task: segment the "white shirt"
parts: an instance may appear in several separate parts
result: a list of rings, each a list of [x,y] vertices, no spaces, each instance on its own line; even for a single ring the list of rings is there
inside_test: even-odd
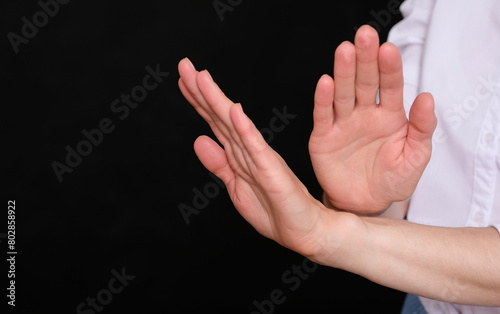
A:
[[[433,138],[433,150],[431,159],[411,199],[407,217],[409,221],[429,225],[452,227],[484,227],[493,226],[500,230],[500,0],[407,0],[400,6],[404,19],[391,30],[389,40],[398,46],[402,54],[405,80],[405,106],[407,113],[418,92],[431,92],[435,98],[438,126]],[[500,308],[491,308],[457,305],[420,298],[428,313],[500,313]],[[454,291],[442,291],[445,297]]]

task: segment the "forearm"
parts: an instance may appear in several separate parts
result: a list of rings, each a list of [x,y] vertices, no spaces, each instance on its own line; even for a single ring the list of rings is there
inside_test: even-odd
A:
[[[442,301],[473,305],[500,306],[500,235],[495,228],[448,228],[427,226],[389,218],[357,217],[352,215],[348,236],[343,236],[344,242],[332,244],[332,255],[320,257],[317,262],[353,272],[382,285],[402,291]],[[331,230],[327,239],[333,239],[335,231]]]

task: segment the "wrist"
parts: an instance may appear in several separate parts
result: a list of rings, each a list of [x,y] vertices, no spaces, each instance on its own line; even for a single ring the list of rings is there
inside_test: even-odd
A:
[[[366,226],[360,217],[354,214],[347,212],[338,212],[326,209],[326,214],[323,220],[323,224],[318,233],[318,249],[314,255],[308,258],[319,264],[350,271],[354,270],[354,263],[360,259],[364,249],[364,244],[366,241]]]

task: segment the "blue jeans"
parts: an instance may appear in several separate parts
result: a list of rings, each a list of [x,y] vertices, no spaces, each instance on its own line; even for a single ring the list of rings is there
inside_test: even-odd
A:
[[[402,314],[427,314],[426,310],[425,309],[419,299],[418,296],[412,294],[408,294],[405,299],[401,313]]]

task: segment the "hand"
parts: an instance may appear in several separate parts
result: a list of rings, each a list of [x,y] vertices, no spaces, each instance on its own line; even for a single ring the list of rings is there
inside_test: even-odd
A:
[[[329,210],[310,195],[305,187],[292,172],[284,161],[265,141],[251,121],[243,112],[240,104],[235,104],[225,96],[212,79],[207,71],[198,72],[187,58],[179,62],[179,87],[185,97],[208,123],[224,149],[207,136],[201,136],[195,141],[194,148],[197,155],[205,167],[217,176],[225,183],[231,199],[239,213],[261,234],[303,255],[312,258],[319,255],[323,246],[321,238],[325,233],[323,228],[331,228],[330,222],[340,225],[336,227],[341,233],[346,224],[341,222],[344,213],[337,213]]]
[[[328,74],[321,77],[318,83],[315,95],[314,120],[314,128],[310,138],[309,149],[314,170],[330,204],[337,208],[360,214],[375,214],[385,210],[392,202],[405,200],[411,196],[430,158],[432,145],[431,138],[437,123],[434,113],[434,102],[432,96],[426,93],[420,95],[414,102],[407,120],[403,104],[403,78],[401,57],[397,48],[392,44],[386,43],[379,47],[378,35],[374,29],[368,26],[362,26],[357,32],[354,45],[348,42],[342,43],[335,52],[334,72],[335,82]],[[379,93],[380,101],[377,105],[377,93]]]

